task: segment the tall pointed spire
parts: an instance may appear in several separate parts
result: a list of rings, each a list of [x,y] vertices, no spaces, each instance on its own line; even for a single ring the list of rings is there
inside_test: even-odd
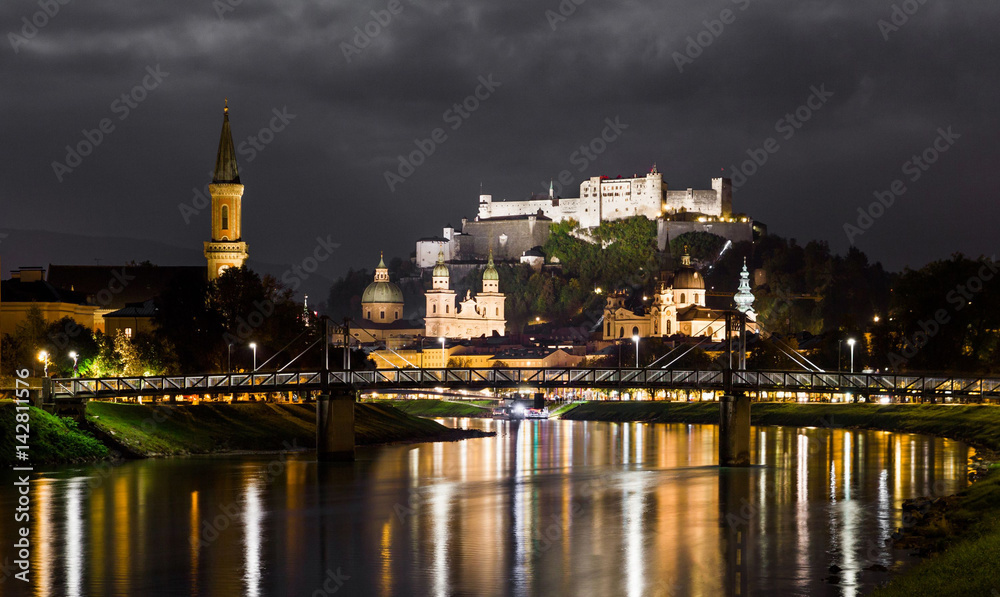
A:
[[[213,178],[213,183],[222,183],[241,184],[238,172],[236,157],[231,131],[228,113],[228,98],[224,108],[224,118]]]

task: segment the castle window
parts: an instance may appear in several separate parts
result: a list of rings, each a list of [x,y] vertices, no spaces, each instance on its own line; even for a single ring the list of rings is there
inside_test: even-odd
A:
[[[450,313],[450,305],[445,305],[445,314]]]
[[[384,320],[385,318],[385,312],[386,311],[382,310],[380,312],[380,319]]]
[[[229,208],[227,205],[223,205],[221,209],[221,229],[225,230],[229,230]]]
[[[609,321],[607,324],[607,335],[610,336],[612,335],[612,325]]]
[[[680,302],[682,303],[686,302],[686,297],[685,293],[681,293],[680,298]]]
[[[399,319],[399,314],[398,310],[394,312],[394,317],[395,319]]]
[[[366,314],[365,318],[370,320],[371,318],[371,312],[369,309]]]
[[[499,317],[499,309],[497,306],[496,311],[496,316]]]
[[[432,307],[432,313],[437,313],[437,306],[435,303]]]

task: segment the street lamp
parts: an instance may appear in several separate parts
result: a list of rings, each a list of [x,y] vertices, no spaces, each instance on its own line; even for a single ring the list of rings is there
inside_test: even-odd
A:
[[[639,335],[632,335],[632,339],[635,344],[636,350],[636,368],[639,368],[639,342],[640,338]]]
[[[252,342],[249,345],[253,352],[253,368],[252,372],[255,372],[257,367],[256,366],[256,347],[257,347],[256,343]]]
[[[228,346],[227,361],[227,374],[231,374],[231,355],[232,343],[228,343],[227,346]]]
[[[854,348],[856,341],[854,338],[848,338],[847,342],[850,348],[850,369],[851,373],[854,373]]]
[[[77,363],[78,355],[75,351],[71,351],[68,356],[70,356],[73,360],[73,376],[77,376]]]
[[[44,377],[48,377],[47,371],[48,363],[48,355],[47,351],[43,350],[38,353],[38,361],[43,362],[44,370]]]
[[[445,353],[445,345],[446,341],[445,337],[439,337],[438,340],[441,344],[442,368],[446,368]]]

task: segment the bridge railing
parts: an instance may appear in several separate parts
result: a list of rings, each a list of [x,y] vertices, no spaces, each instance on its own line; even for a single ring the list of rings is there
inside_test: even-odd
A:
[[[536,387],[541,388],[650,388],[722,390],[725,380],[724,371],[632,368],[512,368],[387,369],[356,371],[332,371],[328,373],[328,387],[356,390],[415,390],[442,387],[496,388]],[[141,376],[98,378],[57,378],[52,380],[52,394],[55,398],[216,394],[318,390],[323,387],[322,373],[316,371],[218,374],[214,373],[184,376]],[[950,377],[855,373],[790,371],[732,371],[733,388],[746,391],[848,392],[870,394],[978,395],[1000,396],[1000,378]]]

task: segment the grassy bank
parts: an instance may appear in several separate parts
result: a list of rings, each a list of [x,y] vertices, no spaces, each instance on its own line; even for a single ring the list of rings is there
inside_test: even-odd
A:
[[[953,498],[937,501],[904,539],[939,551],[903,573],[872,593],[876,597],[965,597],[969,595],[1000,596],[1000,474],[995,466],[987,476]],[[863,428],[926,434],[958,439],[993,452],[1000,452],[1000,407],[969,405],[936,405],[794,404],[754,403],[751,408],[751,424],[806,427]],[[579,420],[665,422],[718,424],[718,403],[583,403],[564,413],[561,418]]]
[[[491,415],[493,401],[473,401],[469,403],[463,403],[438,400],[425,400],[389,400],[376,402],[376,404],[387,404],[403,412],[420,417],[487,417]]]
[[[42,465],[64,463],[76,463],[100,460],[109,457],[109,449],[90,434],[80,429],[73,421],[56,417],[34,407],[30,407],[28,412],[29,416],[29,439],[28,448],[29,460],[19,464]],[[20,434],[17,426],[15,403],[9,401],[0,401],[0,462],[5,466],[17,465],[16,446],[22,445],[16,436]]]
[[[862,428],[917,433],[953,438],[994,451],[1000,451],[1000,407],[978,405],[896,405],[753,403],[751,409],[751,423],[755,425],[772,425],[806,427]],[[670,402],[589,402],[580,404],[562,414],[562,418],[572,420],[627,421],[719,424],[719,405],[713,402],[678,403]]]
[[[281,450],[289,447],[312,448],[315,442],[315,404],[299,404],[247,403],[243,404],[209,403],[182,406],[121,404],[92,402],[87,405],[87,421],[128,452],[141,456],[196,454],[251,450]],[[367,445],[398,442],[451,440],[475,436],[475,432],[451,429],[432,421],[403,413],[387,405],[358,403],[355,407],[356,445]]]

